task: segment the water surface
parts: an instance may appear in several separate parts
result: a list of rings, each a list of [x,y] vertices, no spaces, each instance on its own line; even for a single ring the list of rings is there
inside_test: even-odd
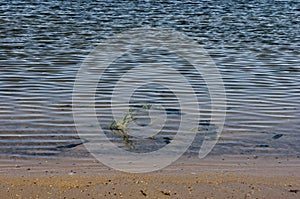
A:
[[[270,0],[240,1],[195,1],[191,0],[169,1],[74,1],[70,2],[50,1],[36,1],[32,3],[25,1],[1,1],[0,1],[0,152],[4,156],[48,156],[59,155],[75,157],[88,155],[85,150],[78,150],[76,146],[81,143],[75,131],[71,109],[72,103],[71,98],[75,75],[84,59],[97,45],[114,35],[132,28],[147,27],[169,28],[185,34],[201,44],[208,52],[222,74],[227,94],[227,117],[222,136],[212,154],[273,155],[299,155],[300,101],[300,3],[296,1],[274,1]],[[203,89],[203,110],[206,114],[207,92],[199,77],[199,94]],[[170,135],[158,142],[159,146],[168,144],[173,134]],[[189,152],[196,152],[199,143],[195,142]],[[99,97],[106,97],[104,90],[99,88],[98,93]],[[201,124],[205,131],[209,131],[209,122]],[[111,121],[103,117],[99,121],[106,121],[107,126]],[[150,148],[156,144],[150,141]],[[156,98],[150,93],[148,97]]]

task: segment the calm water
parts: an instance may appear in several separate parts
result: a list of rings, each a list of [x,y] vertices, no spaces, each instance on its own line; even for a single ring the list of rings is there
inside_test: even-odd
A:
[[[0,153],[4,156],[37,156],[60,155],[68,156],[87,155],[86,151],[75,146],[81,143],[75,131],[71,108],[71,101],[74,78],[82,62],[89,52],[102,42],[114,35],[132,28],[147,27],[169,28],[180,32],[199,42],[208,52],[222,73],[227,95],[227,118],[222,136],[212,154],[277,155],[300,155],[300,46],[300,1],[274,1],[270,0],[250,1],[196,1],[191,0],[165,1],[74,1],[70,2],[50,1],[36,1],[32,4],[25,1],[13,1],[7,2],[0,0]],[[135,143],[140,150],[150,150],[168,144],[173,134],[165,134],[162,140],[148,142],[147,146],[141,147],[138,142]],[[199,93],[203,90],[203,107],[209,107],[205,90],[200,86]],[[156,100],[156,96],[148,92],[140,99],[149,99]],[[196,152],[201,142],[194,142],[189,152]],[[96,96],[105,98],[107,93],[99,88]],[[202,131],[210,131],[207,123],[201,122]],[[100,122],[110,125],[110,118],[101,117]],[[177,118],[176,110],[171,110],[170,114]],[[116,140],[122,145],[122,139],[112,136]],[[128,63],[125,56],[123,63]],[[203,85],[200,78],[198,85]],[[99,115],[103,114],[99,108]]]

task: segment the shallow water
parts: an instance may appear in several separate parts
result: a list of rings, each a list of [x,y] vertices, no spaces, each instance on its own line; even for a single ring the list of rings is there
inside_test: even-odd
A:
[[[26,1],[0,1],[0,149],[0,153],[5,156],[45,156],[54,155],[75,156],[88,154],[83,150],[74,150],[81,142],[76,133],[71,110],[72,104],[72,92],[75,76],[84,59],[99,43],[116,34],[133,28],[144,27],[170,28],[185,34],[201,44],[208,52],[221,72],[226,90],[227,100],[227,116],[222,135],[212,154],[277,155],[299,155],[300,102],[300,3],[296,1],[213,1],[180,1],[79,1],[73,2],[41,1],[31,4]],[[142,152],[167,145],[174,134],[170,133],[157,142],[149,140],[149,145],[138,147]],[[205,115],[209,115],[207,93],[205,87],[199,79],[199,93],[203,94],[203,108]],[[105,115],[99,120],[107,126],[112,122],[99,108],[97,113]],[[154,93],[145,92],[139,98],[156,100]],[[201,138],[190,147],[190,152],[197,152]],[[107,93],[100,87],[96,96],[106,98]],[[175,108],[170,115],[178,119],[180,115]],[[122,138],[112,136],[118,143],[122,146]],[[210,125],[205,122],[199,126]],[[138,141],[135,146],[140,146]]]

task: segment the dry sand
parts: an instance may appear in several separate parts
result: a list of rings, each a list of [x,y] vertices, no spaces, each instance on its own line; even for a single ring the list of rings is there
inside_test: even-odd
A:
[[[30,159],[26,160],[10,159],[1,159],[0,164],[0,193],[1,199],[12,198],[95,198],[190,198],[268,198],[272,199],[283,198],[300,198],[300,158],[278,158],[272,157],[268,158],[254,157],[249,158],[243,157],[208,157],[204,159],[189,158],[183,157],[170,166],[160,171],[144,174],[130,174],[112,170],[91,159],[82,160],[48,159]]]

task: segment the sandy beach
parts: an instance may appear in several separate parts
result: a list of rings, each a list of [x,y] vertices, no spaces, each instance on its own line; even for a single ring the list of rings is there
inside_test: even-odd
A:
[[[299,198],[300,190],[300,159],[296,157],[294,158],[284,158],[272,157],[268,158],[256,157],[247,158],[245,157],[208,157],[202,160],[194,158],[181,158],[173,164],[162,170],[155,172],[143,174],[133,174],[125,173],[113,170],[92,159],[80,160],[47,159],[7,160],[1,159],[0,194],[2,198]]]

